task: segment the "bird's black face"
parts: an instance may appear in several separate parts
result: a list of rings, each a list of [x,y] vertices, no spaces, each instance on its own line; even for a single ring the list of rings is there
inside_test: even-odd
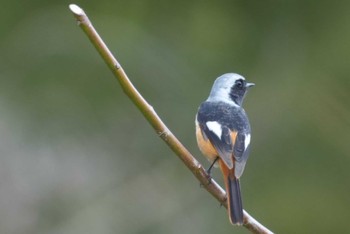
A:
[[[241,106],[245,95],[248,88],[254,85],[253,83],[247,83],[245,80],[241,79],[237,79],[231,88],[229,96],[237,105]]]

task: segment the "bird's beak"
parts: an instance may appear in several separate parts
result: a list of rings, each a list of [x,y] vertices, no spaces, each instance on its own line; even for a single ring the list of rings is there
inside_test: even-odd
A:
[[[246,83],[245,87],[248,88],[249,88],[255,85],[254,83]]]

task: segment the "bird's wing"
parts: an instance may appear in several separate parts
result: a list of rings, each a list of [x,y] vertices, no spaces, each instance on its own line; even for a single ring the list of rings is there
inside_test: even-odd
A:
[[[233,153],[235,160],[235,175],[238,179],[241,176],[244,170],[245,165],[248,158],[249,152],[250,139],[251,135],[247,133],[239,132],[238,132],[233,149]]]
[[[207,138],[216,150],[220,158],[222,159],[229,169],[232,169],[234,165],[232,154],[234,149],[233,144],[236,140],[237,132],[232,132],[228,127],[220,125],[218,122],[212,121],[207,121],[209,122],[200,123],[199,125],[201,129],[204,139],[206,139]]]

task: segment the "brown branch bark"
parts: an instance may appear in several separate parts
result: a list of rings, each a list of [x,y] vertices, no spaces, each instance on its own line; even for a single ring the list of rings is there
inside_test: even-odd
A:
[[[69,7],[77,21],[79,25],[85,33],[115,76],[123,89],[125,94],[129,97],[142,113],[155,130],[159,137],[164,140],[167,144],[184,163],[195,176],[207,191],[215,197],[223,206],[227,208],[226,197],[225,191],[212,179],[211,183],[208,183],[208,175],[203,167],[191,154],[172,133],[162,121],[153,108],[141,95],[133,85],[119,63],[114,57],[105,44],[94,28],[84,11],[76,5],[72,4]],[[244,210],[244,226],[253,233],[271,234],[272,232],[257,221]]]

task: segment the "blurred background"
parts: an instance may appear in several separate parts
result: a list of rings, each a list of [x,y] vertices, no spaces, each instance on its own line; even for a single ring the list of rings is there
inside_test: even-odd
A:
[[[276,233],[345,233],[349,231],[350,185],[350,93],[350,1],[212,1],[102,1],[75,1],[84,9],[135,85],[174,133],[205,167],[210,166],[197,149],[194,132],[194,118],[199,104],[206,99],[216,76],[229,72],[238,72],[257,85],[250,90],[244,105],[250,119],[253,131],[252,148],[249,161],[241,181],[244,207],[253,216]],[[202,188],[192,174],[158,137],[136,108],[124,94],[112,74],[76,23],[68,7],[69,1],[29,1],[2,1],[0,23],[0,233],[20,234],[139,233],[249,233],[246,229],[231,227],[225,209]],[[222,185],[221,175],[216,169],[213,176]]]

